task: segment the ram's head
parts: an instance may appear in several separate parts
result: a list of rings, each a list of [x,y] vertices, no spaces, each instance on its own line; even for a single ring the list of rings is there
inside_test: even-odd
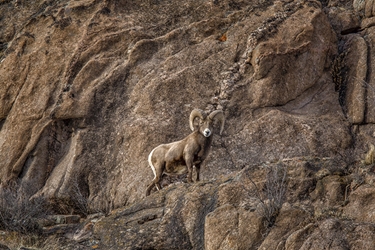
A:
[[[203,111],[199,109],[195,109],[191,112],[189,122],[190,128],[192,131],[199,130],[200,133],[206,137],[210,137],[212,134],[214,122],[216,121],[220,122],[220,135],[222,134],[224,127],[224,116],[223,111],[219,110],[214,111],[208,115]],[[199,119],[198,124],[196,127],[194,123],[196,118],[198,118]]]

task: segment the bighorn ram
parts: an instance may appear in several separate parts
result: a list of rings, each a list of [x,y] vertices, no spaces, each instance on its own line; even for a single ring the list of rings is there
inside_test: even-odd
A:
[[[193,166],[195,166],[196,172],[196,181],[199,181],[199,177],[200,167],[202,163],[207,156],[213,139],[213,126],[214,120],[218,120],[220,123],[220,134],[221,136],[224,126],[224,116],[223,111],[219,110],[214,111],[208,115],[203,111],[199,109],[194,109],[190,115],[189,122],[190,128],[193,132],[183,139],[178,141],[167,144],[161,144],[152,150],[148,157],[148,162],[153,172],[155,177],[147,188],[146,195],[147,197],[155,185],[159,191],[161,188],[160,181],[163,174],[172,175],[181,175],[187,172],[188,174],[187,179],[189,183],[192,182],[192,172]],[[194,122],[196,118],[199,118],[199,122],[198,126],[194,126]]]

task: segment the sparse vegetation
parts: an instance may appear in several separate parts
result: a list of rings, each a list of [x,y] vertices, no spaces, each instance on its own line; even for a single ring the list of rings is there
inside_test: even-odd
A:
[[[91,214],[108,214],[110,211],[110,207],[106,206],[90,206],[89,201],[89,197],[88,188],[86,182],[84,181],[82,176],[75,178],[72,184],[72,190],[71,201],[67,203],[66,208],[65,206],[65,211],[70,208],[71,209],[70,213],[78,214],[81,216],[86,217]]]
[[[261,189],[256,185],[254,181],[250,178],[250,180],[255,188],[254,196],[259,200],[260,205],[256,211],[266,220],[268,227],[272,227],[274,224],[281,207],[284,202],[286,197],[287,183],[287,169],[283,164],[279,163],[280,164],[270,166],[267,175],[263,188]]]
[[[73,192],[74,207],[77,212],[82,215],[87,216],[90,212],[88,206],[88,202],[87,195],[83,193],[82,189],[80,186],[79,178],[77,178],[74,180],[73,187]]]
[[[37,234],[41,233],[41,229],[38,223],[38,220],[45,218],[48,214],[45,201],[43,198],[38,198],[30,199],[30,197],[25,190],[28,190],[20,185],[14,185],[10,187],[0,189],[0,228],[4,230],[20,232],[26,234]]]

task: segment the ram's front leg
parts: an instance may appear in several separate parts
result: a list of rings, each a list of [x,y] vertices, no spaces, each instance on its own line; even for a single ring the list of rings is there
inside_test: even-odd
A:
[[[191,183],[192,181],[193,164],[193,158],[191,157],[186,157],[185,160],[187,168],[187,179],[188,183]]]
[[[196,164],[195,166],[196,172],[196,181],[197,183],[200,179],[200,166],[201,168],[200,164]]]

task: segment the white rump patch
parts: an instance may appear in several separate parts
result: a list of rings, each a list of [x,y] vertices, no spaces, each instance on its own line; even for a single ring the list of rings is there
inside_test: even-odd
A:
[[[152,155],[154,151],[156,148],[154,148],[151,152],[148,157],[148,162],[154,174],[154,180],[156,177],[156,170],[153,164],[151,159],[152,157]]]

